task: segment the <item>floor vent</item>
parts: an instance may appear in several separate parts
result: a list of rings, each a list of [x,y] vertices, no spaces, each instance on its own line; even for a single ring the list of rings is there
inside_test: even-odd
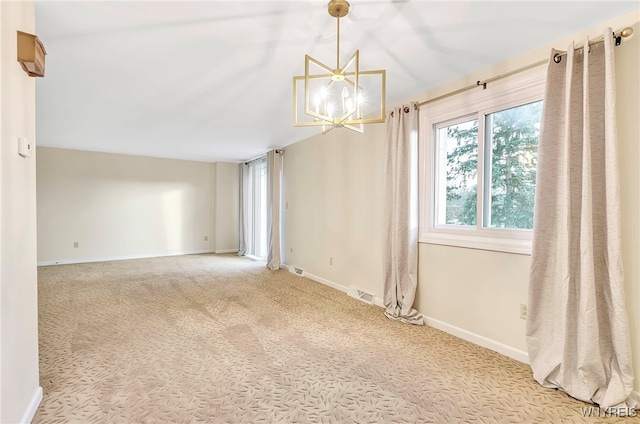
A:
[[[289,269],[289,271],[299,276],[303,276],[304,274],[304,269],[294,266],[290,266]]]
[[[374,303],[375,299],[375,295],[372,293],[361,290],[356,288],[352,286],[352,287],[349,288],[348,293],[350,296],[360,300],[370,305]]]

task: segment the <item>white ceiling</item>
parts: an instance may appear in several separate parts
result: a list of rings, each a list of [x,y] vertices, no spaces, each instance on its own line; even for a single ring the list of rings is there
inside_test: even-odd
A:
[[[304,54],[329,62],[335,57],[335,19],[328,15],[325,1],[67,1],[36,0],[36,31],[46,48],[46,78],[37,80],[37,144],[45,146],[213,162],[247,160],[275,147],[282,147],[313,135],[317,129],[292,127],[292,76],[304,74]],[[638,8],[638,1],[431,1],[351,0],[351,13],[341,21],[341,51],[347,56],[360,49],[360,69],[387,69],[387,104],[396,104],[442,84]]]

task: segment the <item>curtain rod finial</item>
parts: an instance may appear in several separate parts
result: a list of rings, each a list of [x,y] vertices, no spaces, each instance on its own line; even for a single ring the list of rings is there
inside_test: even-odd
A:
[[[621,36],[626,38],[632,35],[634,31],[633,32],[633,28],[629,27],[625,27],[620,33]]]
[[[623,37],[625,38],[629,37],[634,33],[633,28],[629,27],[625,27],[625,28],[621,30],[618,34],[614,33],[613,35],[615,40],[615,45],[618,46],[621,44],[621,41]]]

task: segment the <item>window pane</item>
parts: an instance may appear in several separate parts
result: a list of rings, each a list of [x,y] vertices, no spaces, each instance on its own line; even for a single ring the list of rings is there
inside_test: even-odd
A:
[[[247,254],[260,258],[266,259],[267,253],[267,200],[266,202],[267,191],[266,187],[267,181],[266,175],[267,169],[266,164],[266,160],[259,159],[249,162],[249,178],[247,190],[249,199],[248,210],[247,249]]]
[[[474,119],[460,123],[437,128],[437,164],[438,174],[436,180],[436,224],[472,226],[476,225],[477,209],[477,179],[478,157],[478,120]]]
[[[485,125],[488,143],[486,150],[489,156],[486,162],[492,165],[485,167],[485,184],[490,186],[485,198],[484,225],[488,227],[529,229],[533,229],[533,219],[538,141],[542,106],[542,101],[539,101],[486,115]]]

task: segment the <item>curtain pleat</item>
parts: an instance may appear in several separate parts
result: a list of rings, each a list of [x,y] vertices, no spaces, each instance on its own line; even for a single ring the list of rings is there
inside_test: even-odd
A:
[[[267,255],[267,268],[274,270],[279,269],[281,264],[280,227],[281,193],[282,153],[272,150],[267,153]]]
[[[527,340],[530,362],[535,380],[546,387],[557,388],[580,400],[597,403],[602,407],[622,406],[635,407],[637,399],[632,398],[633,378],[629,332],[625,306],[621,248],[620,211],[615,105],[615,87],[612,30],[604,31],[604,42],[576,50],[573,43],[558,64],[553,60],[558,51],[553,50],[549,64],[539,145],[534,226],[528,301]]]
[[[414,103],[409,106],[397,108],[389,114],[387,122],[387,150],[383,246],[383,267],[385,315],[392,319],[396,319],[413,324],[424,325],[423,317],[413,307],[417,286],[418,226],[418,133],[417,108]]]

